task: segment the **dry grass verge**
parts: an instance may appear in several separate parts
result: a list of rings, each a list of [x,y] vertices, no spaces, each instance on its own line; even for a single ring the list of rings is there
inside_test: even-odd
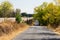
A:
[[[28,25],[23,23],[19,23],[19,24],[15,22],[7,21],[3,21],[5,22],[1,22],[0,25],[0,40],[12,40],[12,38],[13,38],[17,35],[22,32],[28,28]]]
[[[60,35],[60,26],[59,24],[58,28],[57,28],[53,30],[56,34]]]
[[[52,26],[50,25],[48,25],[48,29],[52,30],[54,32],[58,35],[60,35],[60,25],[56,28],[52,28]]]

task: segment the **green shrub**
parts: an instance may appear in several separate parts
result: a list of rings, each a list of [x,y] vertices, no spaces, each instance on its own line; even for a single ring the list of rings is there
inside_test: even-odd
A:
[[[18,12],[16,15],[16,22],[19,23],[21,22],[21,16]]]

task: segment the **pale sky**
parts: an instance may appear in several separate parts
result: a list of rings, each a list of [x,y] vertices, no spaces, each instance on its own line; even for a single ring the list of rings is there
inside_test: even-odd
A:
[[[34,9],[35,7],[40,5],[44,2],[48,2],[49,3],[54,1],[52,0],[7,0],[14,6],[12,7],[21,9],[21,12],[31,13],[31,15],[34,11]],[[4,1],[6,0],[0,0],[0,3]]]

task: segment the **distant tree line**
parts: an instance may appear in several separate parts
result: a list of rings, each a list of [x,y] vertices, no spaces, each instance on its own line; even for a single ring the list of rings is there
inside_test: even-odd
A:
[[[22,14],[21,12],[21,17],[33,17],[33,14],[28,14],[24,12]]]

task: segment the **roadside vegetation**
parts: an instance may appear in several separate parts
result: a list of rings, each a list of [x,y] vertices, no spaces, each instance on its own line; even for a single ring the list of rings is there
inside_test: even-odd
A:
[[[50,28],[56,32],[60,33],[60,7],[59,3],[60,5],[59,1],[57,4],[44,2],[43,4],[34,8],[34,14],[32,15],[33,14],[28,14],[24,12],[22,14],[21,11],[19,8],[15,9],[14,8],[13,6],[10,2],[6,1],[5,1],[1,3],[0,6],[0,18],[5,18],[3,22],[0,23],[0,40],[10,40],[18,34],[22,32],[28,28],[28,26],[29,25],[33,25],[31,24],[35,21],[33,20],[38,20],[39,21],[39,25],[42,26],[47,26],[50,30]],[[32,17],[33,15],[33,19],[25,21],[26,22],[22,21],[22,17],[27,17],[28,20],[28,17]],[[9,20],[6,19],[8,18],[15,18],[15,22],[13,22]],[[56,2],[56,1],[55,0],[55,2]],[[28,24],[28,25],[27,25],[27,24]]]
[[[23,22],[22,24],[21,12],[20,14],[21,10],[19,9],[14,9],[12,4],[10,2],[6,1],[5,1],[1,3],[0,6],[0,18],[4,18],[4,21],[0,22],[0,40],[10,40],[20,33],[24,31],[28,28],[28,25],[25,23]],[[11,20],[7,20],[7,18],[15,18],[15,21],[13,23]]]
[[[0,40],[11,40],[12,39],[17,35],[21,33],[27,29],[28,29],[28,25],[24,23],[11,22],[10,20],[6,20],[6,21],[0,23]]]
[[[34,8],[34,16],[33,16],[35,20],[38,20],[41,27],[42,26],[48,26],[49,30],[50,28],[56,30],[54,31],[59,32],[60,34],[60,29],[59,31],[60,28],[60,4],[59,6],[60,3],[54,4],[55,3],[50,3],[44,2],[43,4]],[[57,31],[57,30],[58,30],[58,31]]]

